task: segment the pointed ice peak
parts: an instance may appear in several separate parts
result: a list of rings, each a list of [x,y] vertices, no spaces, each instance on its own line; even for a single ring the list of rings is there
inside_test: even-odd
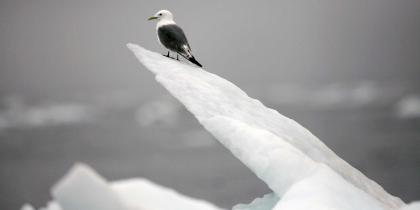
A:
[[[105,210],[112,210],[119,209],[123,210],[128,209],[121,201],[116,193],[109,186],[106,180],[87,165],[79,163],[74,166],[65,177],[62,178],[52,189],[52,194],[54,198],[64,210],[84,210],[89,209],[94,210],[98,209]]]
[[[396,209],[404,204],[400,199],[389,194],[379,185],[368,178],[339,157],[309,131],[294,121],[265,106],[259,101],[250,97],[239,88],[230,82],[216,75],[194,67],[166,58],[160,54],[154,53],[134,44],[128,44],[127,45],[146,68],[156,74],[156,80],[160,83],[174,96],[184,104],[206,128],[239,159],[246,165],[260,178],[281,198],[293,185],[319,172],[319,166],[326,167],[363,192],[377,200],[386,209]]]

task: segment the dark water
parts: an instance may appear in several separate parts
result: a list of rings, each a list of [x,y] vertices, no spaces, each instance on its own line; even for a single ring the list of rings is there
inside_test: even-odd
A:
[[[134,110],[129,109],[105,116],[93,123],[85,123],[74,125],[19,129],[8,129],[0,132],[0,161],[1,165],[0,176],[0,209],[18,209],[23,203],[27,202],[40,206],[50,199],[49,188],[76,162],[84,162],[90,165],[109,180],[114,180],[135,177],[145,177],[162,185],[170,187],[188,195],[204,199],[226,208],[238,203],[251,201],[255,197],[270,191],[265,184],[259,180],[243,165],[201,128],[194,118],[186,110],[181,110],[177,123],[173,124],[160,123],[142,128],[134,119]],[[404,120],[395,118],[388,107],[381,108],[325,111],[306,111],[288,107],[276,107],[276,109],[301,123],[315,134],[344,159],[380,184],[389,192],[400,197],[405,201],[409,201],[420,198],[420,119]]]

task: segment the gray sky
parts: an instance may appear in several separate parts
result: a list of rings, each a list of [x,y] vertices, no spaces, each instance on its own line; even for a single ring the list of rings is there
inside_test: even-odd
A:
[[[154,23],[146,21],[147,17],[164,8],[171,10],[175,16],[175,21],[184,28],[197,59],[211,71],[226,77],[239,85],[269,83],[308,83],[321,84],[325,82],[348,81],[363,79],[414,84],[420,76],[420,1],[414,0],[397,1],[393,0],[319,1],[223,1],[152,1],[130,0],[121,1],[101,0],[76,0],[72,1],[58,0],[2,0],[0,8],[0,61],[1,65],[0,90],[3,95],[20,94],[36,97],[72,97],[76,95],[104,92],[115,89],[133,89],[145,96],[158,89],[149,73],[138,70],[139,65],[125,47],[126,42],[134,42],[152,50],[164,52],[157,43]]]

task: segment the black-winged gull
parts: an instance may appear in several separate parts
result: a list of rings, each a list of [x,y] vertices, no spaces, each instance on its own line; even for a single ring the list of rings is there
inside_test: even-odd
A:
[[[163,46],[169,50],[167,55],[164,56],[170,57],[170,51],[177,53],[177,59],[179,61],[178,54],[200,67],[202,66],[194,57],[191,52],[191,48],[183,31],[178,25],[174,22],[172,13],[167,10],[161,10],[147,20],[158,20],[156,27],[157,32],[158,36],[158,39]]]

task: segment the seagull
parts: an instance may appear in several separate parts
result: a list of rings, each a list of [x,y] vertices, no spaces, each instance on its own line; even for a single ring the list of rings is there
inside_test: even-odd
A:
[[[158,20],[156,27],[158,39],[163,46],[168,49],[168,54],[163,56],[170,57],[170,51],[177,53],[177,60],[179,60],[178,54],[182,56],[186,59],[200,67],[202,66],[194,57],[191,52],[191,48],[183,31],[178,25],[174,22],[172,13],[167,10],[161,10],[147,20]]]

